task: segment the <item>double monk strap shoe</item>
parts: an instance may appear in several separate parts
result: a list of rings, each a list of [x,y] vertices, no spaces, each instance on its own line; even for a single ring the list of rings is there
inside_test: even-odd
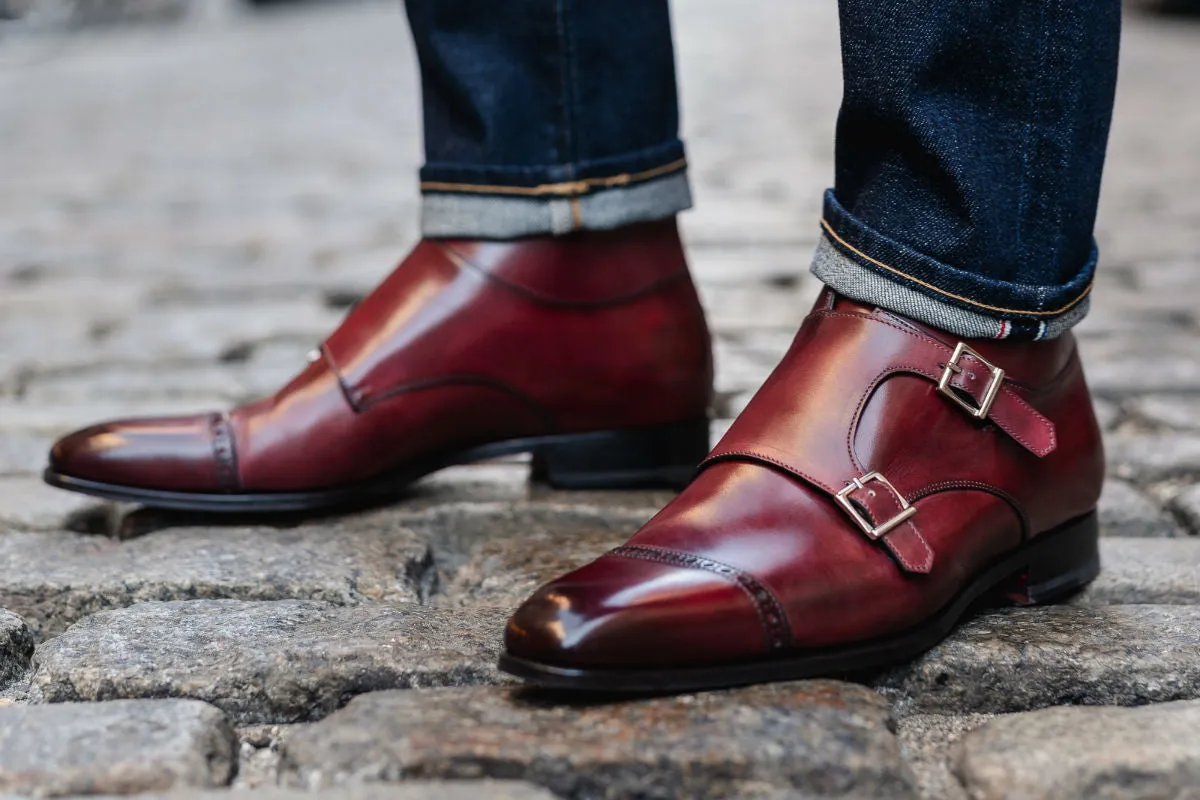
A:
[[[705,461],[690,486],[623,546],[540,589],[510,618],[501,668],[537,684],[594,691],[686,691],[750,683],[852,673],[910,658],[938,643],[969,610],[992,597],[1024,604],[1053,602],[1089,583],[1099,571],[1096,507],[1105,470],[1100,434],[1072,335],[1044,342],[962,341],[890,312],[857,304],[825,291],[778,368]]]
[[[117,500],[186,510],[243,512],[304,510],[397,498],[410,483],[443,467],[524,452],[532,453],[535,476],[559,488],[603,488],[685,484],[707,451],[712,371],[710,338],[673,219],[624,229],[503,242],[424,240],[314,353],[309,366],[275,396],[224,413],[108,422],[71,434],[54,445],[44,479],[53,486]]]

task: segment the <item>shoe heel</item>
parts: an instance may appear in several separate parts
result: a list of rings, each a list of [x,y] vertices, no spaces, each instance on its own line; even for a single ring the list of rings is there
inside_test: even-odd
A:
[[[533,479],[561,489],[610,489],[664,487],[681,488],[689,482],[696,468],[709,451],[709,424],[706,419],[651,427],[561,436],[536,448],[533,459]]]
[[[1038,536],[1031,545],[1028,566],[1010,579],[1011,583],[1005,587],[1005,596],[1017,605],[1037,605],[1054,603],[1083,588],[1097,577],[1100,571],[1098,515],[1094,511],[1067,523],[1054,531]]]

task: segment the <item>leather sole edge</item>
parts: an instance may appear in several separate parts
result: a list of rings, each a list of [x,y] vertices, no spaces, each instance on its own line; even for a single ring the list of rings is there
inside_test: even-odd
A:
[[[680,488],[687,484],[709,449],[709,421],[705,419],[636,428],[512,439],[484,445],[394,471],[361,484],[325,490],[271,493],[239,492],[205,493],[142,488],[79,478],[46,468],[42,480],[52,487],[109,500],[171,510],[211,513],[244,514],[297,512],[381,505],[398,499],[411,484],[441,469],[522,453],[533,453],[532,479],[560,489],[605,489]]]

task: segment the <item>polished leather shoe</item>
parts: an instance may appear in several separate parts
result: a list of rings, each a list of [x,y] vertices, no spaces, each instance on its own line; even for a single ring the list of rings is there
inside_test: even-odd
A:
[[[674,220],[620,229],[509,241],[424,240],[374,292],[364,299],[312,357],[308,367],[275,396],[230,411],[189,417],[108,422],[69,435],[54,445],[45,478],[53,486],[118,500],[189,510],[244,512],[302,510],[394,498],[416,479],[444,467],[520,452],[532,452],[534,476],[562,488],[600,488],[684,484],[708,449],[707,411],[713,382],[710,338]]]
[[[1052,602],[1090,582],[1099,572],[1096,508],[1105,469],[1100,436],[1072,335],[1045,342],[962,341],[887,311],[854,303],[825,291],[782,362],[702,466],[690,486],[623,546],[540,589],[509,621],[502,669],[541,685],[599,691],[684,691],[757,682],[854,673],[913,657],[941,640],[967,611],[997,596],[1025,604]]]

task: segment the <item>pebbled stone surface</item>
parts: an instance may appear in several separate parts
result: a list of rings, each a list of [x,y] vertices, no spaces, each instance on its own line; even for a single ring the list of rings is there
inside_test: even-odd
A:
[[[1106,800],[1144,800],[1152,797],[1191,800],[1200,796],[1200,745],[1195,738],[1200,726],[1200,701],[1170,703],[1140,708],[1054,708],[996,718],[963,738],[954,769],[973,800],[1060,800],[1067,798]]]
[[[900,713],[998,713],[1031,710],[1062,704],[1097,705],[1137,705],[1200,697],[1200,606],[1128,605],[1101,607],[1057,607],[1005,610],[983,615],[962,626],[945,641],[914,662],[890,671],[879,678],[876,687],[895,700]]]
[[[283,781],[311,788],[362,781],[503,776],[534,782],[562,797],[718,798],[787,791],[795,796],[912,797],[912,778],[902,761],[886,702],[865,687],[833,682],[806,682],[755,687],[727,692],[608,703],[540,694],[520,689],[484,688],[378,693],[357,698],[340,712],[289,737],[283,747]]]
[[[4,689],[23,676],[29,667],[34,648],[34,641],[28,627],[20,617],[0,608],[0,690]]]
[[[0,707],[0,793],[54,797],[89,794],[133,794],[185,787],[215,788],[227,785],[236,771],[236,736],[222,713],[211,706],[190,700],[150,700],[89,704]]]
[[[248,600],[313,599],[349,606],[368,600],[417,601],[430,563],[427,543],[419,534],[395,524],[387,515],[367,515],[281,529],[239,526],[165,529],[123,542],[99,536],[58,533],[0,533],[0,605],[25,617],[39,637],[53,636],[89,614],[148,601],[234,598]]]
[[[1162,540],[1114,537],[1101,540],[1102,572],[1096,580],[1070,602],[1076,605],[1126,605],[1131,604],[1200,605],[1200,540],[1193,538]]]
[[[1098,509],[1102,536],[1142,537],[1147,538],[1180,536],[1183,532],[1171,516],[1157,503],[1131,483],[1119,480],[1109,480],[1105,482]]]
[[[494,683],[503,680],[494,667],[506,615],[503,610],[442,611],[411,605],[373,604],[348,608],[312,601],[245,602],[204,600],[187,602],[152,603],[96,614],[42,645],[35,654],[33,682],[47,702],[152,697],[188,697],[213,703],[240,723],[286,723],[318,719],[336,710],[354,695],[383,689]]]

